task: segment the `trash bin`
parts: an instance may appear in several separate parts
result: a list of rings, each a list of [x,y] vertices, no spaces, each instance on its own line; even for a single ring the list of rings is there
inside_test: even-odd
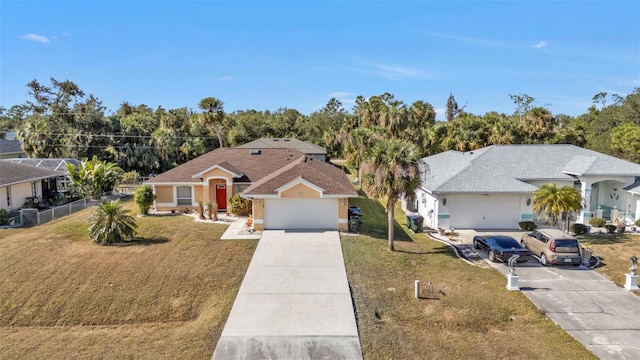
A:
[[[422,232],[423,226],[424,217],[420,215],[415,214],[413,215],[408,215],[407,218],[407,225],[410,229],[416,233]]]
[[[359,233],[361,228],[361,216],[359,215],[353,215],[349,217],[349,231],[355,233]]]
[[[355,215],[360,216],[362,215],[361,211],[359,207],[349,207],[348,210],[348,215],[349,217]]]

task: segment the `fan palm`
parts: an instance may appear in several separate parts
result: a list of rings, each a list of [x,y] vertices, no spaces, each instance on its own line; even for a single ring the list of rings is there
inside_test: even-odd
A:
[[[394,251],[394,214],[395,204],[403,194],[411,202],[415,197],[415,191],[420,183],[420,159],[419,152],[416,146],[409,142],[396,139],[388,139],[377,142],[368,154],[367,159],[363,167],[364,182],[372,196],[377,199],[386,197],[387,201],[386,207],[388,218],[388,234],[389,250]]]
[[[540,216],[544,216],[545,221],[550,221],[552,225],[557,225],[560,218],[568,222],[570,212],[579,211],[583,208],[583,202],[580,191],[570,186],[557,187],[557,183],[553,183],[543,185],[533,193],[533,210]],[[566,223],[563,221],[563,228],[565,228]]]
[[[95,211],[88,220],[92,222],[88,229],[88,235],[92,241],[100,245],[107,245],[123,241],[123,240],[132,238],[135,234],[137,225],[133,217],[129,215],[129,211],[122,209],[122,205],[119,200],[113,200],[105,203],[98,206]]]

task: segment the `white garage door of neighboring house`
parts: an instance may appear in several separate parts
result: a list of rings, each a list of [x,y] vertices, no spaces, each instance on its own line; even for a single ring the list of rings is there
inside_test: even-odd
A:
[[[337,199],[308,199],[287,198],[283,199],[265,199],[264,216],[264,229],[337,229],[338,213],[338,204]]]
[[[518,223],[520,220],[520,195],[473,195],[457,196],[447,196],[447,205],[450,215],[450,226],[454,228],[467,229],[513,229],[518,228]]]

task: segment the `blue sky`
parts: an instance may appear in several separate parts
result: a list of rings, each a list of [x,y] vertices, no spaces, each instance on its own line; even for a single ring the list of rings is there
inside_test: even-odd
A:
[[[195,110],[200,99],[213,95],[222,100],[227,113],[236,110],[294,108],[307,115],[321,108],[332,97],[339,98],[350,112],[356,95],[371,96],[389,92],[407,104],[420,99],[442,110],[452,92],[460,106],[466,104],[466,111],[481,115],[488,111],[512,113],[515,108],[508,94],[525,93],[535,98],[538,105],[548,104],[554,114],[578,115],[586,112],[594,95],[602,91],[625,95],[640,85],[640,1],[410,1],[406,2],[358,1],[287,2],[283,1],[23,1],[1,0],[0,7],[0,106],[8,107],[25,102],[28,97],[27,83],[34,78],[47,85],[50,77],[76,82],[81,89],[98,97],[111,112],[123,102],[166,108],[188,107]]]

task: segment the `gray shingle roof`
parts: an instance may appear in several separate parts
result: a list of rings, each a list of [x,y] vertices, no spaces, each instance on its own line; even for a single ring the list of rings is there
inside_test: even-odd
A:
[[[67,172],[67,164],[71,164],[77,167],[81,164],[81,161],[73,158],[12,158],[7,160],[16,163],[35,166],[41,168],[45,168],[58,171]]]
[[[326,148],[311,143],[292,138],[261,138],[237,147],[240,148],[253,148],[257,149],[276,148],[294,149],[308,155],[326,155],[327,153]]]
[[[61,172],[29,165],[19,164],[4,160],[0,160],[0,186],[5,186],[20,183],[55,177],[63,175],[67,172]]]
[[[495,145],[468,152],[449,151],[422,159],[429,165],[430,171],[424,176],[422,187],[434,193],[529,193],[535,190],[534,186],[523,181],[540,180],[554,181],[575,179],[570,175],[585,176],[640,176],[640,165],[590,150],[571,145]]]
[[[21,148],[21,144],[19,140],[12,140],[0,139],[0,154],[7,153],[22,153],[23,151]]]

